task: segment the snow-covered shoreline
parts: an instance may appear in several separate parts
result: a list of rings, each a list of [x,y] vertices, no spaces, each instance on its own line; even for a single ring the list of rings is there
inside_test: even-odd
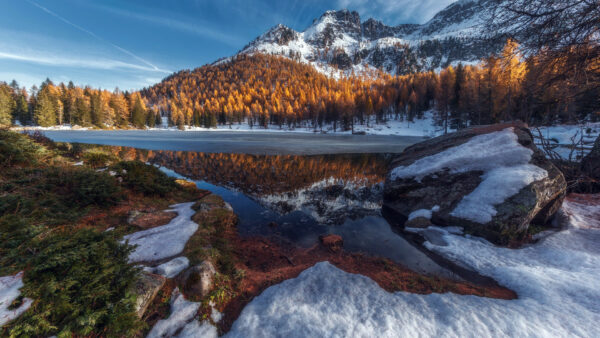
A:
[[[215,128],[210,128],[187,126],[182,130],[174,126],[158,127],[142,129],[97,129],[79,126],[65,125],[48,127],[32,126],[13,126],[10,130],[19,131],[121,131],[134,130],[157,131],[204,132],[241,132],[264,133],[301,133],[306,134],[325,133],[335,135],[352,135],[352,131],[342,131],[338,126],[335,132],[332,124],[325,125],[322,129],[306,125],[291,129],[286,126],[271,125],[267,128],[257,126],[251,127],[247,122],[239,124],[219,125]],[[416,119],[412,122],[391,119],[377,124],[374,118],[364,124],[355,124],[354,133],[370,135],[433,137],[444,134],[443,128],[434,124],[434,111],[427,111],[421,119]],[[539,127],[544,138],[551,140],[559,146],[566,146],[571,144],[571,138],[584,131],[584,140],[591,141],[600,135],[600,122],[593,123],[589,122],[578,125],[565,125],[543,126]],[[537,137],[537,127],[532,127],[532,133]],[[589,134],[585,133],[588,128],[591,132]]]
[[[426,247],[448,258],[498,280],[503,285],[517,292],[519,298],[515,300],[502,300],[472,296],[463,296],[452,293],[421,295],[404,292],[387,293],[368,277],[347,273],[326,262],[320,263],[305,271],[298,277],[271,287],[256,298],[245,308],[229,333],[230,337],[260,336],[264,337],[279,336],[297,337],[304,336],[376,336],[381,337],[412,336],[464,336],[473,337],[506,336],[570,336],[591,337],[600,335],[600,289],[597,284],[600,279],[600,228],[593,224],[583,224],[576,213],[582,209],[594,213],[594,217],[600,218],[599,209],[581,204],[574,208],[574,201],[566,200],[563,211],[569,220],[567,229],[549,236],[536,243],[517,250],[498,247],[482,239],[452,233],[446,229],[432,227],[426,231],[438,231],[441,239],[435,243],[425,242]]]

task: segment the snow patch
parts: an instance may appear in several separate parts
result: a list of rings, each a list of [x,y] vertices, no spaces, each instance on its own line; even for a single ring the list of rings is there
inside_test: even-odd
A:
[[[197,314],[201,304],[199,303],[187,301],[177,288],[173,292],[171,299],[171,313],[168,318],[158,321],[147,336],[148,338],[157,337],[173,337],[177,331],[183,327],[189,322],[192,321]]]
[[[134,251],[129,255],[129,262],[156,261],[172,257],[181,253],[184,249],[185,245],[189,239],[198,230],[198,224],[192,221],[191,218],[195,212],[192,208],[194,202],[172,205],[170,211],[177,212],[177,216],[165,225],[138,232],[124,236],[123,241],[128,241],[130,245],[137,245]]]
[[[569,218],[570,223],[580,228],[593,228],[600,229],[600,205],[596,204],[586,203],[583,201],[571,199],[566,199],[563,203],[562,209]]]
[[[475,136],[465,143],[445,150],[436,154],[419,159],[410,165],[397,167],[390,174],[391,180],[412,178],[420,182],[425,176],[448,169],[452,173],[462,173],[472,171],[483,171],[482,182],[474,191],[464,197],[450,215],[480,223],[489,223],[497,212],[494,207],[517,193],[523,188],[535,181],[547,178],[547,171],[529,163],[533,151],[518,143],[518,139],[512,128],[507,128],[501,131]]]
[[[22,280],[23,272],[19,272],[17,275],[11,276],[0,277],[0,327],[18,317],[30,307],[33,301],[28,298],[24,298],[21,305],[15,309],[9,309],[10,305],[20,296],[20,289],[24,285]]]
[[[434,212],[435,212],[439,211],[440,207],[436,205],[431,209],[421,209],[411,212],[411,213],[408,217],[408,221],[421,217],[429,219],[431,219],[433,211]]]
[[[161,275],[167,278],[172,278],[178,275],[182,271],[188,267],[189,267],[189,261],[187,257],[177,257],[167,262],[157,266],[158,267],[151,268],[149,272]]]
[[[195,320],[184,326],[182,330],[176,337],[179,338],[217,338],[218,336],[217,330],[215,326],[211,325],[208,321],[204,321],[201,323]]]
[[[439,228],[446,246],[426,243],[430,249],[493,278],[518,293],[519,298],[514,300],[502,300],[473,296],[464,296],[451,293],[422,295],[403,292],[387,293],[368,277],[347,273],[326,262],[320,263],[301,273],[298,277],[268,288],[245,308],[229,333],[229,337],[270,336],[300,337],[339,336],[399,337],[433,336],[456,337],[524,336],[541,337],[600,337],[600,289],[597,284],[600,279],[600,228],[585,229],[572,222],[567,230],[555,234],[535,244],[518,250],[498,247],[482,239],[454,235]]]

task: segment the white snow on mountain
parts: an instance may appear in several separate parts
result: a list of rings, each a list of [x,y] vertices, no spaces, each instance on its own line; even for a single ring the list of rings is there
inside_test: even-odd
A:
[[[275,26],[243,48],[238,54],[251,54],[258,53],[282,55],[312,65],[318,70],[328,75],[338,76],[353,73],[367,73],[376,68],[392,74],[400,74],[418,70],[432,70],[461,62],[471,64],[500,50],[501,44],[490,42],[488,38],[495,36],[495,32],[489,32],[485,25],[492,16],[492,1],[487,0],[455,2],[436,15],[428,22],[422,25],[405,24],[396,26],[388,26],[379,21],[372,19],[361,22],[359,14],[350,10],[327,11],[303,31],[298,32],[282,24]]]

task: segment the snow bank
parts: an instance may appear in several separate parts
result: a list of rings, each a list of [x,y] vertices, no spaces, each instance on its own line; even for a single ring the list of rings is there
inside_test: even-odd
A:
[[[48,127],[36,126],[23,126],[19,124],[15,124],[15,127],[12,127],[11,130],[22,131],[53,131],[76,130],[81,130],[83,131],[91,129],[87,127],[83,127],[76,125],[72,125],[68,124],[58,125]]]
[[[431,209],[421,209],[414,211],[409,214],[408,219],[409,221],[420,217],[431,219],[432,217],[432,213],[435,212],[439,211],[440,207],[436,205]]]
[[[586,123],[579,125],[562,125],[539,127],[539,129],[543,137],[549,140],[554,140],[560,145],[571,145],[575,136],[577,136],[575,140],[576,141],[582,136],[586,139],[594,140],[596,138],[600,135],[600,123]],[[533,136],[538,137],[537,131],[533,131]],[[588,128],[590,131],[589,135],[587,132]]]
[[[569,218],[570,223],[575,225],[579,228],[600,228],[600,204],[595,204],[585,200],[584,199],[568,198],[563,203],[562,209]],[[600,202],[600,195],[594,195],[599,197],[596,203]]]
[[[171,299],[171,313],[168,318],[158,321],[149,333],[147,338],[164,337],[217,337],[217,332],[214,326],[207,322],[199,323],[195,318],[200,307],[200,303],[187,301],[178,289],[174,289]]]
[[[464,197],[450,215],[480,223],[489,223],[497,212],[494,207],[517,193],[532,182],[546,178],[548,173],[544,170],[534,165],[528,164],[534,151],[519,144],[512,127],[501,131],[475,136],[465,143],[430,156],[419,159],[410,165],[395,168],[390,175],[392,180],[408,178],[413,178],[419,182],[426,176],[448,168],[451,173],[462,173],[472,171],[483,171],[482,182],[474,191]]]
[[[191,218],[195,212],[192,208],[194,202],[172,205],[173,210],[166,210],[178,212],[178,216],[171,220],[168,224],[124,236],[123,240],[128,242],[132,245],[137,245],[134,251],[129,255],[129,262],[155,261],[175,256],[181,253],[184,249],[185,245],[189,239],[198,230],[198,224],[192,221]]]
[[[568,229],[551,236],[534,245],[517,250],[497,247],[484,240],[454,235],[441,230],[445,246],[425,243],[430,249],[493,278],[518,293],[519,299],[507,301],[473,296],[462,296],[451,293],[420,295],[403,292],[388,293],[367,277],[346,273],[325,262],[306,270],[298,277],[268,288],[245,308],[228,335],[232,337],[259,336],[263,337],[278,336],[294,337],[315,336],[414,337],[418,336],[469,337],[509,336],[556,337],[600,337],[600,284],[600,228],[583,229],[573,222]]]
[[[568,159],[572,152],[571,146],[575,143],[582,141],[582,143],[577,144],[578,148],[572,155],[576,158],[578,156],[587,154],[592,149],[594,141],[600,134],[600,123],[592,123],[588,122],[580,125],[561,125],[542,127],[538,128],[543,137],[549,142],[551,146],[556,146],[553,150],[564,159]],[[536,139],[536,143],[539,147],[540,143],[538,131],[534,129],[532,133]]]
[[[217,338],[218,336],[217,330],[215,326],[211,325],[208,321],[204,321],[201,323],[195,320],[185,325],[182,331],[175,337],[180,338]]]
[[[17,309],[9,309],[10,305],[20,296],[20,288],[23,287],[22,276],[23,278],[23,271],[13,276],[0,277],[0,327],[18,317],[30,307],[33,301],[28,298],[24,298],[22,303]]]

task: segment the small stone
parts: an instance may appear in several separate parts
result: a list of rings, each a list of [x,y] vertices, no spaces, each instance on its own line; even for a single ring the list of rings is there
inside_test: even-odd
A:
[[[158,293],[165,283],[166,278],[162,276],[144,272],[142,272],[139,279],[136,281],[134,290],[137,296],[135,305],[136,313],[139,318],[142,318],[147,308],[152,302]]]
[[[216,273],[216,269],[214,268],[213,264],[208,261],[203,261],[200,265],[194,266],[185,271],[181,279],[181,283],[183,287],[183,290],[186,295],[192,295],[201,298],[206,297],[213,287],[214,277]]]
[[[335,252],[340,252],[343,248],[343,239],[341,236],[333,234],[328,234],[330,235],[323,235],[319,237],[321,244],[332,252],[337,253]]]
[[[132,210],[130,211],[129,211],[127,220],[128,224],[132,224],[134,223],[136,218],[142,214],[137,210]]]

